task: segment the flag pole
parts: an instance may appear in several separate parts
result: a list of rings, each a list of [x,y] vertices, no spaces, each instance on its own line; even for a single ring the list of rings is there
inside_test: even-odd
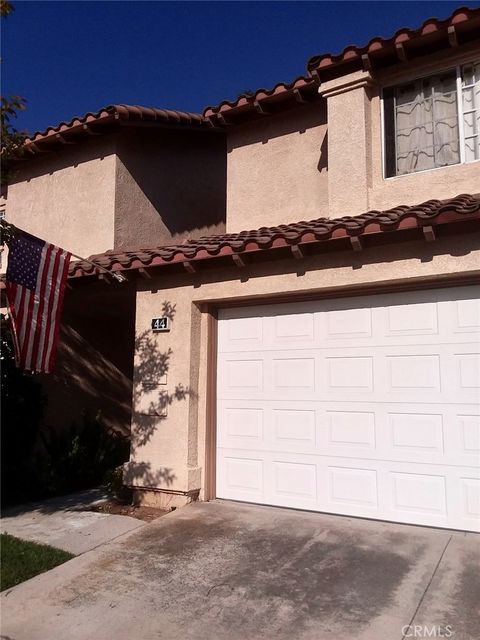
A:
[[[128,279],[120,273],[110,271],[97,263],[77,255],[70,252],[72,257],[76,258],[93,266],[97,269],[103,272],[108,274],[120,282],[124,282]]]
[[[88,259],[82,257],[71,252],[69,252],[71,256],[89,264],[93,266],[97,269],[109,275],[114,278],[121,283],[126,281],[128,279],[120,273],[113,272],[94,262]],[[6,231],[8,238],[2,239],[2,245],[5,241],[8,245],[8,243],[12,238],[16,230],[23,231],[11,223],[9,223],[5,220],[1,219],[0,222],[1,227],[4,232]]]

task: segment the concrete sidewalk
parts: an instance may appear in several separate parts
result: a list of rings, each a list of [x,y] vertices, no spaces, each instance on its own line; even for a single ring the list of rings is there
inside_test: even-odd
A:
[[[142,527],[145,523],[137,519],[126,516],[105,514],[86,510],[89,506],[100,503],[107,498],[107,494],[99,489],[91,490],[54,498],[45,501],[18,506],[3,512],[0,527],[0,531],[27,540],[51,545],[77,555],[87,552],[128,532]]]
[[[455,640],[476,640],[480,635],[478,604],[480,597],[479,535],[251,505],[217,501],[189,505],[13,588],[1,594],[3,635],[16,640],[137,640],[400,640],[411,637],[451,637]]]

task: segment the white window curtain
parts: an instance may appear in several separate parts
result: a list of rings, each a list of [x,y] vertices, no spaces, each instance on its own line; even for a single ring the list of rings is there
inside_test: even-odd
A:
[[[458,163],[460,158],[456,81],[456,75],[454,71],[450,73],[418,80],[396,89],[395,100],[396,171],[397,175]]]

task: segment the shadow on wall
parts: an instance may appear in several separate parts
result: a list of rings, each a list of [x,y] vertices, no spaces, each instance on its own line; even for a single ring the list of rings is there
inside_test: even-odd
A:
[[[155,487],[160,484],[168,486],[172,485],[176,477],[168,467],[161,467],[152,470],[151,462],[135,461],[136,454],[141,455],[141,449],[149,443],[156,431],[160,428],[167,418],[168,409],[173,403],[185,401],[195,395],[190,388],[180,383],[175,386],[173,391],[169,391],[166,382],[173,352],[171,348],[161,351],[152,332],[147,330],[136,335],[135,342],[136,359],[133,390],[133,414],[131,436],[131,461],[125,465],[124,480],[126,484],[147,487]],[[177,308],[168,301],[164,301],[162,307],[162,315],[173,321]]]
[[[326,130],[320,148],[320,157],[317,166],[317,170],[321,173],[328,170],[328,130]]]
[[[172,485],[176,478],[171,469],[166,467],[159,468],[154,471],[151,467],[151,463],[129,461],[124,467],[124,483],[129,486],[139,486],[147,488],[150,487],[154,488],[162,485],[167,487]]]
[[[224,232],[226,215],[226,144],[224,135],[213,132],[153,131],[140,130],[119,138],[117,149],[118,159],[116,176],[115,215],[115,248],[151,246],[155,244],[176,242],[193,234],[198,236]],[[143,224],[138,224],[140,218]]]
[[[134,344],[135,290],[127,285],[118,286],[99,283],[91,283],[67,291],[59,344],[56,372],[52,375],[38,376],[48,397],[46,422],[57,428],[78,421],[83,412],[95,417],[100,411],[104,425],[126,435],[130,435]]]
[[[93,416],[100,412],[104,424],[128,436],[128,426],[130,414],[131,379],[126,376],[107,358],[92,346],[73,326],[65,325],[61,328],[58,372],[50,376],[39,376],[48,397],[46,421],[56,427],[79,420],[83,412]]]

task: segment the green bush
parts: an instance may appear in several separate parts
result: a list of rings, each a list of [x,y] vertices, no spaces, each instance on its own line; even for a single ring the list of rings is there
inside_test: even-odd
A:
[[[123,484],[123,465],[121,465],[112,470],[108,470],[104,478],[104,484],[108,492],[116,499],[124,503],[131,503],[132,499],[132,489]]]
[[[129,439],[113,430],[105,428],[101,421],[100,415],[93,419],[85,415],[80,426],[73,425],[69,428],[58,430],[50,429],[39,432],[44,452],[37,455],[35,463],[36,474],[41,485],[47,494],[54,495],[82,489],[97,485],[104,481],[105,474],[127,460],[129,455]]]

